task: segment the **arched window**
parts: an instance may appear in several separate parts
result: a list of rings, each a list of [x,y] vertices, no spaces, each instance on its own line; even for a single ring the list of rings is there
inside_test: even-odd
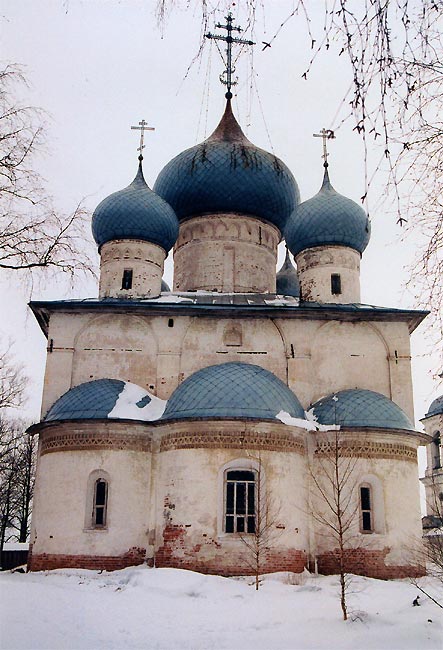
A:
[[[360,485],[359,491],[360,503],[360,531],[363,533],[370,533],[374,532],[373,510],[372,501],[372,492],[371,488],[369,484]]]
[[[441,437],[440,432],[436,432],[433,437],[432,443],[432,469],[441,469]]]
[[[254,533],[256,525],[256,487],[257,475],[255,471],[242,469],[228,469],[225,473],[225,488],[224,529],[224,533]]]
[[[108,491],[108,484],[106,480],[102,478],[98,478],[95,482],[94,489],[93,511],[92,518],[92,525],[97,528],[106,526],[107,495]]]

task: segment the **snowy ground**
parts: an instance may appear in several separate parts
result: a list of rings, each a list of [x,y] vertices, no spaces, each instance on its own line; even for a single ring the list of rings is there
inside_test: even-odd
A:
[[[63,570],[32,574],[0,573],[0,596],[1,648],[5,650],[19,649],[116,649],[127,650],[135,648],[179,650],[237,649],[271,650],[338,649],[437,650],[442,649],[443,631],[442,610],[422,595],[420,607],[413,607],[412,602],[419,592],[407,581],[386,582],[362,577],[353,578],[349,600],[353,620],[342,622],[339,605],[337,577],[306,577],[301,584],[285,584],[289,576],[283,573],[267,577],[257,593],[246,579],[236,580],[178,570],[138,567],[110,573],[81,570]],[[427,588],[436,595],[438,584],[426,579]]]

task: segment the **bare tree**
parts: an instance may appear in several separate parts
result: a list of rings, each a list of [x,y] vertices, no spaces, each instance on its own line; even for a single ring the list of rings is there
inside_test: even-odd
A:
[[[240,538],[246,549],[245,562],[252,571],[255,579],[255,589],[258,590],[260,585],[260,576],[263,572],[263,568],[269,551],[275,543],[281,532],[277,527],[277,520],[280,508],[273,498],[269,485],[265,485],[261,452],[256,456],[250,455],[251,460],[255,461],[251,468],[255,475],[255,487],[253,524],[243,532],[240,532]],[[245,502],[245,511],[248,506]]]
[[[336,549],[334,553],[336,559],[340,583],[340,603],[344,620],[348,619],[348,608],[347,597],[349,586],[349,570],[347,564],[347,555],[350,548],[355,549],[356,532],[358,531],[359,503],[356,497],[357,489],[357,479],[356,470],[357,458],[350,447],[343,438],[339,430],[317,435],[314,459],[309,468],[310,480],[313,487],[311,498],[310,513],[314,520],[321,526],[322,532],[333,542]]]
[[[19,66],[8,65],[0,70],[0,269],[7,271],[32,271],[51,268],[63,271],[72,275],[77,271],[93,272],[93,267],[87,246],[88,239],[85,228],[87,212],[80,203],[70,215],[63,214],[54,207],[52,198],[48,195],[44,180],[36,170],[36,155],[42,152],[45,141],[42,111],[20,103],[17,97],[26,85],[26,81]]]
[[[14,358],[12,350],[12,344],[8,343],[6,349],[0,350],[0,414],[4,408],[16,408],[22,404],[24,397],[24,393],[27,382],[27,378],[24,372],[23,367],[18,364]]]

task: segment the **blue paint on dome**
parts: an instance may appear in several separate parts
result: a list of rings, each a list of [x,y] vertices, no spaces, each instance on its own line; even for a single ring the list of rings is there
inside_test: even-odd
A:
[[[431,417],[435,415],[442,414],[443,414],[443,395],[440,395],[442,396],[437,397],[431,404],[425,417]]]
[[[133,182],[123,190],[113,193],[102,201],[95,210],[92,219],[92,230],[94,238],[99,247],[109,241],[120,239],[138,239],[159,245],[167,252],[172,248],[178,236],[178,220],[172,208],[165,200],[150,189],[146,183],[143,174],[141,161],[137,174]]]
[[[312,407],[313,414],[320,424],[338,424],[344,427],[399,429],[413,431],[414,427],[408,417],[399,406],[385,396],[377,392],[363,389],[350,389],[340,391],[318,400]]]
[[[168,163],[160,173],[153,189],[172,206],[181,221],[193,216],[222,213],[241,213],[262,219],[276,225],[282,233],[289,216],[299,202],[299,190],[293,175],[286,165],[275,156],[253,145],[244,135],[235,119],[228,101],[222,120],[213,134],[204,142],[181,153]]]
[[[370,238],[370,222],[363,208],[353,201],[336,192],[329,180],[327,169],[326,168],[322,188],[315,196],[299,205],[294,211],[288,220],[285,232],[285,238],[290,251],[295,256],[304,249],[325,245],[337,245],[350,247],[361,253],[365,250]]]
[[[290,259],[288,249],[286,249],[286,255],[285,260],[281,268],[276,275],[276,293],[279,295],[300,297],[300,286],[297,272]]]
[[[305,419],[304,411],[296,396],[282,381],[269,371],[255,365],[233,362],[206,367],[196,372],[186,379],[174,392],[169,399],[162,420],[208,418],[275,420],[275,415],[282,410],[294,417]]]
[[[162,279],[161,284],[161,292],[170,292],[170,288],[168,284]]]

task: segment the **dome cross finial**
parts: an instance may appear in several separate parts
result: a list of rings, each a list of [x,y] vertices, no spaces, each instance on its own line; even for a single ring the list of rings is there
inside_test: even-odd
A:
[[[323,164],[326,169],[328,166],[328,154],[326,141],[329,139],[335,139],[335,135],[333,130],[323,128],[319,133],[314,133],[312,137],[321,137],[323,140],[323,156],[324,162]]]
[[[131,130],[140,130],[140,146],[136,149],[140,152],[139,155],[139,161],[143,160],[143,150],[145,146],[144,143],[144,131],[154,131],[156,128],[147,126],[147,122],[143,119],[139,123],[138,122],[139,126],[130,126]]]
[[[225,96],[228,100],[232,98],[231,87],[237,84],[237,80],[233,80],[232,76],[235,71],[232,61],[232,44],[234,43],[242,45],[256,45],[253,41],[232,36],[232,31],[243,32],[242,28],[233,25],[233,18],[231,13],[229,12],[225,18],[227,24],[225,25],[218,23],[214,26],[218,29],[224,29],[228,31],[226,37],[209,32],[205,36],[209,39],[217,40],[226,42],[226,69],[220,76],[220,82],[228,87]]]

